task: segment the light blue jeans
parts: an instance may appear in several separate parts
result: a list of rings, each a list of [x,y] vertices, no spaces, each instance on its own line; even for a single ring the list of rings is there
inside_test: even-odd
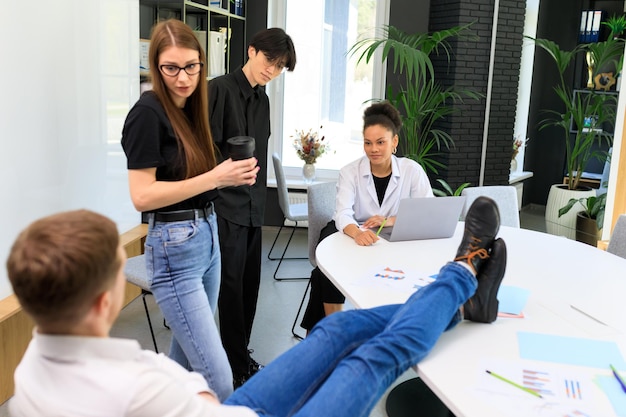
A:
[[[477,289],[477,281],[470,271],[458,263],[449,263],[441,269],[436,281],[412,295],[404,305],[391,305],[365,310],[353,310],[330,315],[315,326],[305,339],[272,362],[249,380],[226,400],[226,404],[243,405],[251,408],[262,416],[368,416],[375,405],[385,391],[405,370],[421,361],[427,354],[444,331],[455,326],[461,318],[459,308]]]
[[[220,255],[216,216],[212,214],[206,219],[198,217],[194,220],[175,222],[160,222],[151,220],[145,246],[148,275],[151,279],[151,289],[168,325],[172,330],[173,335],[169,353],[169,357],[188,369],[202,374],[210,386],[218,395],[222,401],[233,392],[232,372],[214,319],[220,284]]]

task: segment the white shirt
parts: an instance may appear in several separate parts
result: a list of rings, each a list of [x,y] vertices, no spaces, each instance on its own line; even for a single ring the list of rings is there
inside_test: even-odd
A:
[[[99,417],[128,416],[190,417],[205,416],[251,417],[258,415],[248,408],[212,404],[196,395],[201,392],[211,392],[201,374],[188,371],[164,355],[141,349],[137,341],[125,339],[47,335],[36,333],[15,373],[15,394],[9,403],[10,415],[14,417],[79,416]]]
[[[398,158],[392,155],[391,167],[392,172],[381,206],[379,204],[369,160],[366,155],[340,169],[337,187],[337,198],[334,219],[337,229],[342,232],[350,224],[358,225],[375,215],[388,217],[397,215],[400,200],[404,198],[429,197],[434,197],[428,177],[423,168],[413,160],[406,158]]]

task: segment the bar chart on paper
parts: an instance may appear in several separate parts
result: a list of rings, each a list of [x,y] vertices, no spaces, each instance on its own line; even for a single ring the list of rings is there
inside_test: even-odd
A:
[[[577,378],[566,377],[546,371],[533,369],[521,368],[521,375],[522,385],[526,388],[536,392],[546,398],[559,398],[563,400],[583,400],[584,384]]]
[[[598,403],[604,402],[593,387],[594,372],[582,372],[578,369],[564,366],[524,360],[512,361],[492,359],[482,361],[480,366],[493,371],[518,385],[507,384],[496,378],[491,378],[483,372],[476,387],[477,395],[509,416],[582,417],[602,417],[603,413],[597,414],[598,409],[607,409],[608,403],[598,407]],[[525,390],[539,394],[541,398],[528,394]],[[511,404],[515,404],[512,410]]]

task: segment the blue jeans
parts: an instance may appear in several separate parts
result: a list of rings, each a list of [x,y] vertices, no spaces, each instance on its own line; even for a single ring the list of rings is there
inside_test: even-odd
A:
[[[421,361],[431,349],[443,331],[455,326],[461,318],[459,308],[476,290],[477,282],[474,276],[463,266],[456,263],[449,263],[441,269],[436,281],[412,295],[404,305],[389,305],[371,309],[347,311],[330,315],[319,323],[304,340],[273,361],[238,389],[224,403],[249,407],[262,416],[368,416],[375,405],[385,391],[405,370]]]
[[[169,356],[184,367],[202,374],[221,400],[226,398],[233,392],[232,372],[222,344],[214,317],[217,304],[220,282],[220,255],[216,217],[213,213],[207,218],[198,218],[194,220],[174,222],[160,222],[151,220],[145,246],[148,275],[151,279],[151,290],[173,334]]]

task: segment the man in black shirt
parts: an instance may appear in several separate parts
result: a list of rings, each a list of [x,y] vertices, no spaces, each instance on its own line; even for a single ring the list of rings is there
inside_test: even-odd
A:
[[[252,39],[248,48],[248,60],[244,66],[228,74],[215,78],[209,82],[209,116],[212,135],[224,158],[228,158],[227,139],[236,136],[250,136],[255,138],[255,154],[260,166],[256,183],[252,186],[229,187],[220,190],[215,205],[217,215],[222,266],[222,278],[218,306],[222,341],[233,371],[235,388],[241,385],[259,369],[260,365],[250,357],[248,346],[257,302],[260,279],[261,257],[261,228],[263,224],[266,197],[267,157],[268,140],[270,135],[269,102],[264,86],[286,70],[293,71],[296,63],[296,55],[292,40],[281,28],[270,28],[257,33]]]

